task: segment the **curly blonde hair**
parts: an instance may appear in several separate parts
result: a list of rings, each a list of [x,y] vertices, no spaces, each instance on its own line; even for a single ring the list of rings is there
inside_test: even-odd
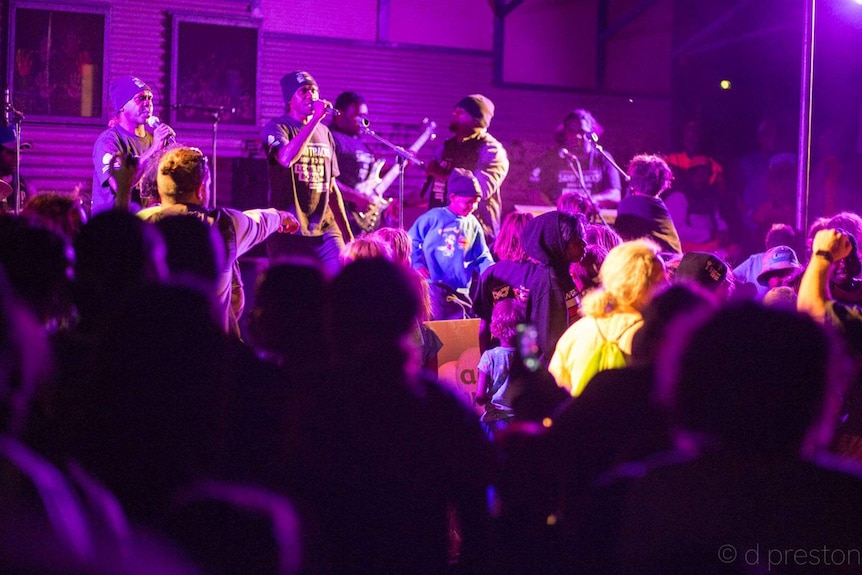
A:
[[[653,288],[665,280],[664,266],[658,255],[660,247],[651,240],[639,239],[620,244],[609,252],[602,265],[599,275],[602,287],[585,295],[582,304],[582,311],[586,316],[601,317],[620,311],[640,310],[647,302]]]

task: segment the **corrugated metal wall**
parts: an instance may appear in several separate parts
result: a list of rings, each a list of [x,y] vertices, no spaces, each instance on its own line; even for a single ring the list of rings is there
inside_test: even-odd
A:
[[[493,56],[487,52],[391,45],[335,39],[320,39],[262,31],[259,125],[284,111],[278,80],[284,73],[297,69],[307,69],[320,83],[322,97],[333,100],[339,92],[350,88],[363,94],[368,100],[373,129],[396,144],[408,145],[421,133],[421,119],[427,117],[439,123],[441,137],[445,137],[452,104],[466,94],[480,92],[494,100],[497,110],[491,130],[508,148],[513,167],[503,189],[507,204],[530,201],[524,188],[533,160],[552,144],[553,130],[567,111],[577,106],[589,107],[606,126],[605,144],[622,162],[637,152],[667,149],[670,113],[667,99],[659,98],[636,100],[560,91],[517,89],[493,86]],[[166,120],[170,72],[170,14],[175,4],[157,0],[119,0],[111,3],[106,58],[106,82],[119,74],[136,74],[158,90],[156,114]],[[91,148],[103,126],[90,126],[25,123],[23,136],[35,146],[22,158],[22,173],[41,190],[69,190],[78,182],[88,189],[92,175]],[[218,141],[220,203],[235,204],[231,188],[231,159],[248,155],[248,142],[257,143],[256,128],[221,130]],[[182,4],[183,13],[247,19],[247,3],[227,0],[208,1],[190,0]],[[198,128],[181,130],[178,139],[207,151],[211,150],[211,130],[207,124]],[[407,171],[407,197],[415,196],[424,177],[418,168]],[[426,146],[420,157],[428,157],[432,146]]]

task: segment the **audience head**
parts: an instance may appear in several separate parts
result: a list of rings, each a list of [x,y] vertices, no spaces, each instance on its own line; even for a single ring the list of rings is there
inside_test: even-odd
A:
[[[0,125],[0,177],[5,177],[17,172],[17,168],[18,148],[16,144],[18,136],[17,131],[12,125],[6,126]],[[30,143],[22,142],[20,149],[25,150],[31,147]]]
[[[584,250],[584,257],[578,262],[572,263],[570,267],[570,275],[575,279],[579,279],[582,286],[581,291],[583,292],[600,284],[599,273],[602,265],[608,253],[605,249],[598,245],[594,244],[588,244]]]
[[[106,312],[127,297],[130,291],[145,283],[162,281],[167,277],[166,250],[163,239],[155,227],[144,222],[139,218],[129,213],[117,210],[98,212],[82,229],[74,243],[76,257],[75,274],[76,302],[82,317]]]
[[[91,375],[83,380],[75,397],[80,403],[74,411],[73,431],[80,435],[74,443],[75,456],[117,495],[133,518],[152,517],[164,512],[175,489],[195,479],[212,476],[222,454],[219,450],[225,385],[229,372],[225,365],[225,340],[210,300],[197,288],[170,284],[142,284],[130,289],[130,296],[116,307],[97,340],[94,352],[99,359]]]
[[[797,249],[798,235],[795,229],[789,225],[781,223],[777,223],[772,225],[765,237],[765,247],[767,250],[778,246],[788,246],[792,248],[796,251]]]
[[[629,190],[641,194],[652,197],[656,197],[671,186],[673,179],[673,174],[670,168],[662,158],[656,155],[646,154],[641,154],[634,157],[630,162],[628,167],[629,183]]]
[[[393,260],[392,254],[387,244],[371,235],[356,238],[347,244],[342,248],[340,255],[340,260],[343,265],[358,259],[363,259],[381,257]]]
[[[793,249],[785,245],[780,245],[769,249],[763,254],[761,272],[757,277],[757,281],[760,285],[767,286],[771,288],[776,287],[782,284],[783,280],[792,275],[800,266],[796,254]]]
[[[52,330],[72,316],[72,268],[74,256],[66,238],[41,226],[39,222],[27,217],[3,215],[0,220],[0,264],[5,270],[7,279],[20,301],[24,303],[42,325]]]
[[[79,198],[74,194],[63,194],[55,192],[44,192],[28,198],[22,209],[22,213],[31,215],[36,218],[47,228],[66,237],[71,242],[76,236],[87,219],[86,213]]]
[[[764,306],[771,307],[776,307],[791,311],[797,310],[797,304],[798,294],[791,286],[778,286],[769,289],[763,298],[762,302]]]
[[[383,258],[357,259],[346,265],[331,283],[329,291],[329,327],[334,350],[349,357],[385,353],[394,346],[398,347],[415,326],[416,318],[422,313],[418,284],[422,279],[405,267]]]
[[[650,364],[658,358],[660,349],[666,340],[672,336],[674,326],[679,320],[690,321],[693,316],[699,317],[713,312],[718,306],[716,297],[696,284],[668,284],[659,288],[656,294],[645,307],[642,312],[644,324],[634,335],[632,341],[632,362],[640,364]]]
[[[732,292],[733,284],[733,277],[729,267],[723,260],[714,254],[702,252],[686,252],[676,266],[673,281],[677,283],[692,282],[713,293],[722,300],[728,299]]]
[[[210,178],[210,173],[206,156],[198,148],[184,147],[180,146],[169,150],[161,157],[156,178],[159,194],[163,204],[170,205],[178,203],[189,203],[206,205],[208,201],[208,190]]]
[[[666,280],[663,263],[659,256],[660,247],[650,240],[640,239],[622,243],[611,250],[605,259],[600,271],[601,288],[587,294],[582,302],[582,309],[585,315],[594,316],[601,316],[618,311],[640,311],[646,306],[654,290]]]
[[[410,266],[411,243],[409,235],[406,230],[401,228],[383,227],[369,235],[381,241],[389,247],[392,254],[393,261]]]
[[[490,330],[492,335],[500,340],[501,344],[506,346],[513,347],[517,340],[517,326],[525,322],[526,314],[525,304],[517,299],[511,298],[507,298],[499,301],[494,306],[492,313]]]
[[[670,347],[661,359],[659,395],[670,405],[676,425],[680,428],[706,437],[730,449],[749,452],[798,452],[806,438],[822,447],[828,440],[846,380],[846,361],[836,355],[840,347],[825,331],[808,316],[791,311],[763,307],[753,302],[741,302],[728,305],[693,330],[680,329],[675,332],[676,346]],[[808,435],[813,424],[817,424],[812,434]]]
[[[601,224],[589,224],[586,229],[586,238],[587,243],[597,245],[604,249],[606,252],[610,252],[613,248],[621,244],[623,240],[615,230],[609,226]]]
[[[190,276],[204,280],[209,286],[214,286],[226,264],[225,245],[216,228],[191,215],[182,215],[162,218],[154,223],[163,238],[166,248],[166,262],[170,274],[175,277]]]
[[[0,265],[0,431],[15,436],[21,434],[25,426],[31,403],[37,392],[39,385],[45,381],[49,375],[52,360],[46,334],[29,310],[20,303],[6,277],[3,267]]]
[[[555,211],[551,211],[535,217],[527,223],[522,234],[521,243],[523,248],[528,255],[539,263],[568,270],[570,264],[582,260],[587,243],[585,239],[586,233],[586,221],[582,215],[571,214]]]
[[[560,212],[575,215],[581,215],[590,220],[596,213],[593,207],[581,193],[563,192],[558,199],[556,208]]]
[[[498,260],[503,260],[515,262],[524,262],[531,261],[531,258],[525,253],[521,244],[521,237],[526,224],[533,219],[533,215],[525,212],[511,212],[504,218],[494,244],[493,250]]]
[[[255,348],[267,355],[274,355],[286,364],[311,368],[318,364],[327,347],[321,323],[324,312],[325,279],[322,270],[317,263],[311,260],[285,259],[278,261],[266,269],[258,279],[250,325],[251,338]]]

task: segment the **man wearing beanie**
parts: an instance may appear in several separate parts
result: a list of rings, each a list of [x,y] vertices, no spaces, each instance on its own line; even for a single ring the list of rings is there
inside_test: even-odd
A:
[[[93,153],[94,173],[92,193],[92,213],[114,208],[114,191],[116,187],[110,176],[110,166],[112,159],[117,155],[134,157],[138,159],[138,171],[134,179],[133,199],[140,200],[141,178],[157,166],[162,151],[167,144],[173,141],[176,135],[171,127],[163,123],[157,123],[153,129],[147,124],[147,120],[153,116],[153,93],[149,86],[141,80],[132,76],[120,76],[111,83],[109,91],[111,109],[114,116],[109,124],[109,128],[100,135],[94,144]]]
[[[499,231],[502,205],[500,189],[509,169],[509,162],[503,145],[487,131],[494,114],[494,103],[482,94],[472,94],[463,98],[455,104],[449,128],[454,135],[443,143],[427,166],[428,179],[422,192],[429,192],[429,209],[448,205],[447,183],[449,175],[455,167],[470,170],[481,188],[481,198],[475,214],[481,224],[487,243],[492,244]]]
[[[468,169],[454,168],[447,180],[448,206],[433,208],[420,216],[409,230],[412,247],[411,256],[412,266],[429,282],[433,320],[460,319],[464,317],[464,308],[447,304],[447,299],[457,296],[469,303],[468,296],[473,274],[480,274],[494,263],[479,221],[473,214],[479,204],[482,194],[480,183]]]
[[[300,223],[300,235],[290,236],[285,234],[270,237],[267,246],[270,259],[285,255],[302,255],[311,257],[320,262],[328,274],[333,275],[340,269],[339,254],[346,241],[352,240],[342,196],[336,184],[336,178],[339,174],[333,137],[322,121],[332,106],[328,101],[320,99],[318,84],[306,71],[295,71],[285,75],[280,82],[286,109],[285,114],[268,122],[262,130],[263,145],[267,155],[269,170],[269,206],[292,213]]]

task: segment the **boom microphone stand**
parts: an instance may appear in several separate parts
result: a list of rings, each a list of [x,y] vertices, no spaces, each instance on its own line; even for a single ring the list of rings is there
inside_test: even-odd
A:
[[[592,212],[597,215],[603,226],[609,227],[601,212],[595,204],[587,187],[584,180],[582,168],[578,158],[566,148],[561,148],[559,152],[560,158],[564,159],[570,169],[578,179],[580,186],[579,192],[586,201]]]
[[[395,144],[378,134],[369,128],[371,122],[366,118],[362,118],[360,132],[371,137],[380,143],[392,150],[396,155],[396,160],[399,167],[399,183],[398,200],[399,204],[398,221],[398,226],[403,229],[404,195],[404,188],[405,184],[404,175],[404,170],[406,162],[412,163],[418,166],[423,166],[424,162],[419,159],[414,152],[403,147]]]
[[[604,157],[613,168],[617,170],[626,182],[630,182],[630,177],[614,160],[604,149],[598,142],[598,135],[594,132],[584,132],[583,138],[590,142],[595,149]]]
[[[4,124],[7,126],[12,126],[15,131],[16,163],[15,175],[14,179],[15,187],[14,191],[15,195],[15,200],[14,213],[18,216],[22,207],[20,167],[21,137],[21,124],[24,118],[24,114],[13,107],[12,103],[10,90],[7,87],[4,94]]]

